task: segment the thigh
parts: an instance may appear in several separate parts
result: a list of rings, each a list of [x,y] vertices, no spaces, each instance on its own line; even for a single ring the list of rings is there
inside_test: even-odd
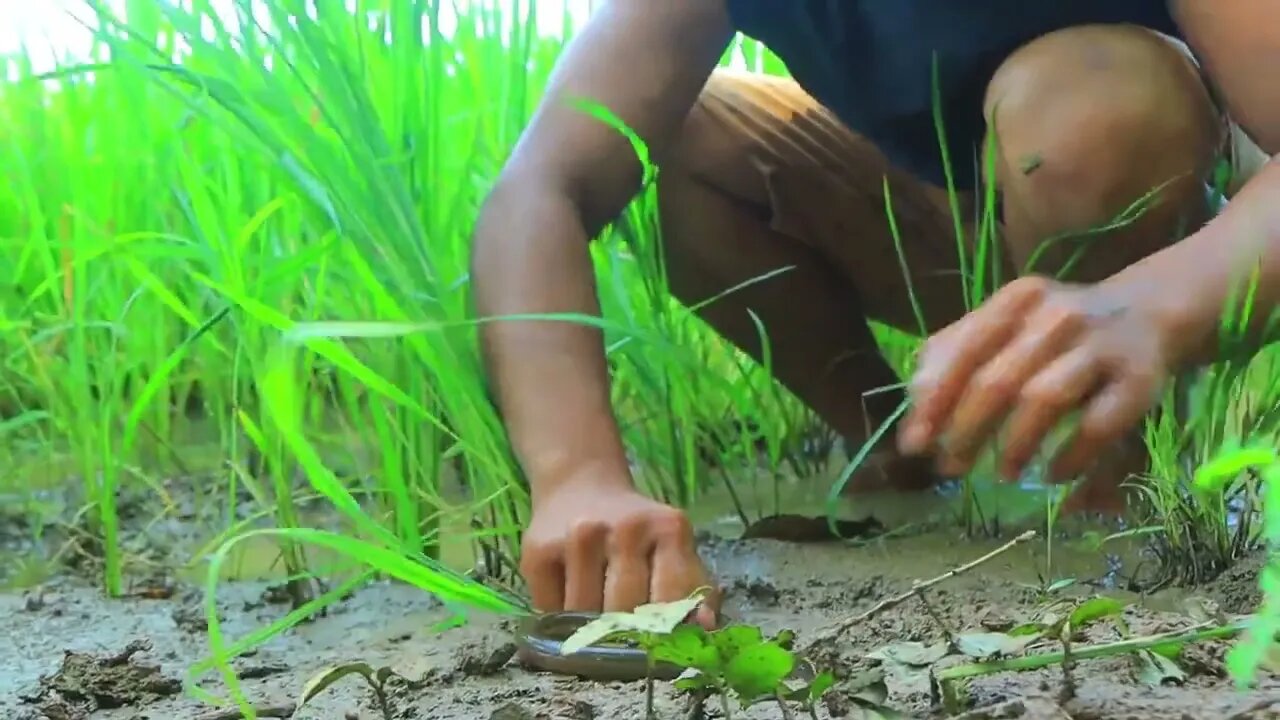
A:
[[[959,253],[972,253],[971,200],[966,196],[957,197],[966,245],[957,246],[955,224],[947,192],[894,169],[875,145],[855,133],[790,79],[721,70],[712,75],[690,119],[691,124],[714,128],[714,132],[699,132],[697,147],[678,144],[670,160],[690,176],[758,209],[778,238],[808,247],[857,293],[859,310],[871,319],[910,331],[919,331],[916,307],[930,330],[957,319],[964,311]]]

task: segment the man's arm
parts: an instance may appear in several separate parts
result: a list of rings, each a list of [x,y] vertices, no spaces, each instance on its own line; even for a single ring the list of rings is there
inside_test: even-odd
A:
[[[1280,307],[1280,160],[1272,159],[1244,186],[1219,216],[1191,236],[1098,283],[1086,286],[1060,283],[1037,277],[1023,277],[1002,288],[985,304],[930,338],[920,356],[911,385],[913,407],[901,425],[899,444],[904,453],[939,452],[947,472],[963,472],[972,466],[977,450],[989,441],[996,422],[1003,419],[1001,474],[1011,480],[1017,478],[1053,428],[1074,411],[1080,411],[1073,436],[1050,463],[1050,478],[1067,481],[1089,468],[1107,446],[1121,439],[1150,409],[1169,374],[1213,360],[1221,353],[1219,328],[1224,315],[1253,279],[1253,310],[1245,339],[1256,341]],[[1187,39],[1221,90],[1231,113],[1267,153],[1280,151],[1280,7],[1261,0],[1171,0],[1170,5]]]
[[[1158,311],[1172,329],[1168,336],[1182,339],[1172,350],[1181,364],[1192,365],[1214,360],[1220,348],[1218,330],[1223,314],[1237,310],[1228,306],[1232,297],[1243,291],[1256,271],[1256,293],[1248,336],[1255,341],[1280,308],[1280,161],[1274,157],[1237,194],[1222,213],[1200,231],[1116,275],[1109,283],[1149,283],[1178,288]],[[1280,155],[1280,17],[1280,3],[1255,1],[1173,0],[1170,6],[1185,36],[1222,94],[1232,116],[1269,156]]]
[[[581,98],[605,105],[644,139],[659,158],[678,130],[731,35],[723,0],[611,0],[599,10],[561,58],[542,102],[482,210],[475,234],[473,263],[478,311],[483,316],[523,313],[599,313],[587,243],[618,214],[639,188],[640,165],[625,137],[568,104]],[[597,330],[574,324],[513,321],[488,324],[483,335],[486,356],[497,385],[498,397],[518,454],[541,494],[550,484],[590,463],[626,470],[610,407],[601,337]]]
[[[587,242],[619,214],[638,189],[642,171],[630,143],[616,131],[569,105],[577,99],[603,104],[643,138],[660,163],[732,35],[724,0],[611,0],[598,10],[559,61],[545,96],[483,208],[474,236],[473,274],[478,312],[483,316],[537,313],[600,313]],[[685,528],[664,530],[657,525],[680,526],[684,516],[635,495],[612,408],[600,331],[570,322],[501,321],[484,325],[481,342],[513,446],[532,484],[534,516],[525,538],[523,565],[536,605],[542,609],[614,609],[689,592],[702,571]]]

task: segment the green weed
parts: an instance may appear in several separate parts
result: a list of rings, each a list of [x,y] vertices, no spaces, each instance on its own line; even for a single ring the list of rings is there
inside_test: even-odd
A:
[[[785,717],[795,717],[788,703],[794,702],[816,719],[816,703],[835,682],[834,675],[807,667],[808,673],[797,673],[802,663],[791,650],[792,633],[785,632],[772,639],[766,639],[759,628],[747,625],[731,625],[712,631],[683,622],[704,597],[696,593],[688,598],[673,602],[644,605],[629,613],[609,612],[582,626],[561,644],[561,654],[570,655],[602,642],[632,642],[643,650],[651,668],[646,688],[647,717],[654,718],[652,669],[660,663],[684,671],[675,686],[693,695],[698,702],[711,695],[718,698],[722,715],[727,719],[734,716],[730,700],[735,700],[741,709],[764,702],[776,703]]]

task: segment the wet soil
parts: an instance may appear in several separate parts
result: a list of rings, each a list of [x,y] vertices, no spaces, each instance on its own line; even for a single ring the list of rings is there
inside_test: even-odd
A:
[[[595,683],[534,673],[511,662],[510,623],[496,617],[475,616],[461,628],[438,630],[453,614],[415,589],[382,581],[361,589],[317,621],[299,625],[235,662],[246,694],[256,706],[285,717],[309,679],[330,666],[359,661],[394,673],[386,685],[390,718],[641,718],[643,683]],[[160,719],[230,717],[178,690],[188,668],[209,651],[199,591],[180,585],[172,592],[107,601],[88,581],[63,576],[33,591],[0,595],[0,717]],[[1002,544],[997,540],[964,540],[954,531],[936,530],[928,534],[876,540],[856,546],[703,537],[701,552],[727,591],[727,613],[769,631],[796,630],[799,643],[836,620],[856,614],[911,586],[913,580],[932,577]],[[1234,689],[1222,670],[1223,643],[1204,643],[1188,650],[1180,663],[1185,679],[1157,687],[1144,683],[1132,657],[1081,661],[1074,668],[1075,696],[1063,700],[1061,668],[984,676],[969,684],[970,718],[1280,718],[1280,681],[1268,678],[1247,694]],[[1007,628],[1039,613],[1048,601],[1037,589],[1037,570],[1044,567],[1044,544],[1034,541],[1002,555],[981,568],[937,586],[928,596],[929,608],[913,599],[855,626],[826,650],[840,676],[851,679],[872,671],[882,674],[886,705],[910,717],[937,717],[925,669],[865,657],[876,649],[910,640],[932,645],[949,633]],[[1135,636],[1186,627],[1194,621],[1185,608],[1238,605],[1252,597],[1253,576],[1245,567],[1204,588],[1147,598],[1118,594],[1132,603],[1123,616]],[[236,581],[222,585],[216,603],[225,636],[236,639],[281,617],[287,608],[267,602],[273,587],[267,582]],[[300,719],[384,718],[368,685],[353,675],[337,682],[292,716]],[[848,679],[832,691],[819,717],[875,718],[853,697],[861,688]],[[1080,580],[1106,575],[1109,564],[1098,555],[1073,556],[1058,549]],[[684,700],[660,686],[657,699],[659,718],[685,718]],[[1075,641],[1078,645],[1119,639],[1113,626],[1100,622]],[[1062,591],[1061,597],[1086,597],[1096,590],[1082,581]],[[201,688],[219,694],[225,690],[215,672],[198,679]],[[734,717],[780,717],[777,707],[759,707]]]
[[[62,558],[39,573],[25,572],[27,589],[0,592],[0,718],[159,720],[235,720],[240,714],[199,699],[227,694],[217,671],[191,678],[187,671],[210,653],[201,569],[177,571],[210,537],[193,529],[207,520],[224,521],[225,502],[199,503],[181,492],[193,482],[172,482],[163,508],[145,499],[121,498],[130,576],[127,598],[111,600],[102,595],[91,547],[76,547],[74,523],[47,526],[41,533],[46,550],[60,548]],[[515,661],[511,619],[480,615],[455,628],[456,613],[414,588],[378,581],[360,589],[314,620],[279,634],[233,662],[241,687],[262,717],[478,720],[643,718],[644,683],[591,682],[534,672]],[[1244,613],[1254,608],[1259,557],[1241,563],[1208,585],[1143,596],[1127,591],[1125,573],[1136,567],[1133,546],[1105,554],[1055,538],[1050,568],[1046,541],[1038,538],[929,590],[926,603],[912,598],[856,624],[814,656],[841,679],[818,711],[821,718],[943,717],[926,665],[883,659],[885,647],[935,648],[949,636],[1003,631],[1101,593],[1127,602],[1122,621],[1132,636],[1179,630],[1217,613]],[[724,501],[694,511],[702,531],[699,550],[726,593],[727,616],[758,625],[767,633],[795,630],[799,647],[827,628],[1003,545],[1019,528],[1009,523],[1002,538],[965,537],[938,496],[894,496],[889,502],[860,498],[838,529],[843,537],[862,536],[856,543],[832,542],[822,514],[823,486],[810,495],[788,490],[786,507],[760,513],[746,528]],[[1062,667],[974,678],[965,688],[964,718],[1176,718],[1181,719],[1280,718],[1280,679],[1265,677],[1253,691],[1238,692],[1222,670],[1227,641],[1187,647],[1173,672],[1155,673],[1135,656],[1079,661],[1070,669],[1074,692],[1066,696]],[[281,619],[289,610],[289,595],[281,592],[278,548],[248,544],[218,590],[215,611],[228,643]],[[385,668],[384,703],[356,674],[339,679],[299,709],[294,706],[310,680],[330,667],[360,662],[373,674]],[[28,522],[0,515],[0,558],[11,571],[32,534]],[[689,718],[685,699],[664,683],[656,692],[658,718]],[[1121,639],[1117,622],[1090,625],[1071,641],[1075,647]],[[736,718],[782,718],[775,705],[734,712]],[[935,670],[961,661],[932,655]],[[235,516],[247,517],[254,505],[246,498]],[[1062,647],[1042,644],[1025,650],[1032,654]]]

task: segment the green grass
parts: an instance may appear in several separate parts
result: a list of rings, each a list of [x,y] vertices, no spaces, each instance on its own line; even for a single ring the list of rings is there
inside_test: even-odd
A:
[[[226,539],[249,526],[235,511],[236,494],[248,492],[284,531],[301,528],[300,494],[323,496],[342,516],[349,531],[428,562],[439,561],[438,525],[474,516],[515,556],[529,498],[480,371],[468,276],[470,223],[533,108],[563,42],[535,34],[537,3],[476,3],[447,42],[439,34],[440,2],[361,3],[381,13],[372,27],[339,9],[291,28],[288,18],[302,3],[271,3],[266,21],[285,32],[236,36],[203,1],[182,9],[141,0],[98,9],[104,26],[89,62],[36,76],[24,54],[6,60],[21,78],[0,86],[0,121],[9,140],[0,151],[12,181],[0,193],[0,249],[15,278],[0,289],[0,404],[5,452],[18,467],[64,467],[49,483],[77,481],[88,530],[100,538],[104,589],[117,596],[126,582],[116,501],[125,489],[141,487],[162,493],[161,478],[177,473],[214,473],[205,490],[223,499]],[[644,486],[657,497],[688,506],[713,479],[702,457],[710,446],[721,467],[755,463],[759,443],[776,475],[802,461],[798,449],[818,425],[809,412],[667,296],[654,262],[646,201],[642,199],[595,247],[617,407]],[[281,534],[285,572],[306,575],[306,551]],[[186,442],[195,434],[216,448],[206,464],[192,468]],[[777,64],[756,46],[737,49],[754,64]],[[36,490],[18,475],[9,481],[19,494]],[[269,383],[286,366],[294,383]]]
[[[258,18],[281,31],[233,33],[204,0],[177,8],[130,0],[119,18],[98,7],[104,27],[89,62],[37,75],[27,54],[4,59],[14,80],[0,84],[0,159],[9,179],[0,190],[0,263],[13,271],[0,289],[0,457],[11,469],[0,490],[29,502],[40,485],[77,483],[87,528],[98,539],[105,592],[121,595],[130,567],[121,543],[117,500],[126,489],[164,494],[163,478],[186,476],[220,507],[220,528],[209,549],[219,565],[237,542],[269,532],[290,578],[321,573],[307,550],[318,546],[464,606],[519,613],[520,598],[481,590],[441,556],[441,528],[478,525],[508,556],[518,555],[518,531],[528,520],[528,493],[481,374],[468,273],[470,232],[478,207],[537,102],[564,40],[536,34],[538,3],[473,2],[451,38],[441,36],[441,2],[364,0],[356,16],[331,3],[318,19],[307,19],[301,0],[266,2]],[[666,293],[651,195],[645,194],[592,246],[605,316],[562,320],[597,323],[605,332],[620,420],[644,489],[669,502],[690,507],[710,487],[726,485],[743,520],[782,509],[783,477],[820,471],[802,448],[828,431],[758,365],[736,352]],[[1194,387],[1191,416],[1176,416],[1172,394],[1146,430],[1154,458],[1149,485],[1151,534],[1170,574],[1197,581],[1205,561],[1220,569],[1258,541],[1259,527],[1233,525],[1233,497],[1258,497],[1258,480],[1244,473],[1219,492],[1194,492],[1191,472],[1231,438],[1273,443],[1280,431],[1280,369],[1268,352],[1252,362],[1222,362]],[[964,258],[966,303],[974,307],[999,283],[992,191],[980,204],[978,254]],[[323,499],[340,519],[340,533],[309,528],[303,508],[311,496]],[[909,370],[916,340],[876,328],[895,368]],[[979,474],[966,479],[961,519],[971,530],[992,515],[979,506]],[[753,43],[739,42],[731,52],[754,68],[785,72],[778,60]],[[335,596],[297,583],[291,623]],[[214,623],[211,669],[255,639],[225,643]],[[237,497],[246,492],[269,522],[237,512]],[[760,482],[729,482],[738,471],[761,464]],[[201,437],[213,452],[191,453],[192,437]],[[969,219],[956,218],[958,241]],[[344,578],[365,576],[353,563]]]

